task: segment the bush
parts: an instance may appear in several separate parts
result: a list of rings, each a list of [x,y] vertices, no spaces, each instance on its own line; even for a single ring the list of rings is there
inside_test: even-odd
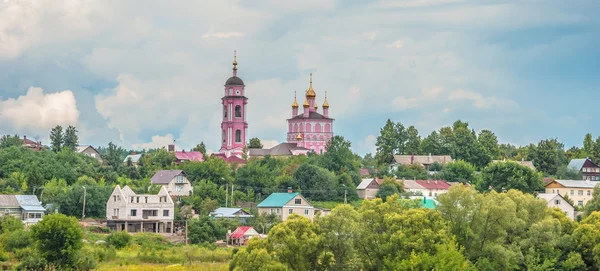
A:
[[[0,262],[4,262],[9,260],[10,257],[9,253],[6,252],[0,248]]]
[[[117,232],[113,232],[107,236],[106,241],[108,244],[113,246],[118,249],[120,249],[129,245],[131,241],[131,237],[127,232],[123,231],[119,231]]]
[[[163,250],[167,248],[170,243],[162,236],[158,234],[150,233],[140,233],[133,236],[133,238],[134,243],[135,243],[141,247],[154,249]]]
[[[82,230],[76,219],[62,214],[52,214],[44,217],[43,220],[32,226],[32,236],[34,241],[37,241],[39,252],[48,262],[64,268],[75,267],[78,254],[83,244],[82,240],[83,236]]]
[[[48,263],[44,258],[39,255],[39,253],[34,253],[29,255],[21,261],[21,263],[17,266],[17,270],[52,270],[47,268],[48,264]]]
[[[0,220],[0,234],[14,232],[12,231],[20,230],[24,229],[24,226],[20,219],[10,216],[3,216]]]
[[[110,228],[97,226],[91,226],[87,228],[88,231],[94,233],[102,233],[107,234],[111,233],[111,232]]]
[[[28,247],[32,243],[31,232],[21,229],[13,232],[9,234],[3,234],[1,239],[5,250],[11,252],[15,252],[16,250]]]

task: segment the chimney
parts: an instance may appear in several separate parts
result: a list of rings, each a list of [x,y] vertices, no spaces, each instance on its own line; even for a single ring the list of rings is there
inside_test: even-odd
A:
[[[182,149],[182,152],[185,153],[185,149]]]
[[[23,137],[25,142],[27,139],[25,134]]]
[[[135,155],[136,155],[136,152],[134,151],[130,154]]]
[[[291,186],[289,186],[287,191],[288,193],[292,193],[293,191]]]
[[[412,153],[411,156],[411,164],[415,163],[414,162],[414,153]]]
[[[168,152],[174,152],[175,150],[175,145],[171,144],[169,145],[168,146]]]

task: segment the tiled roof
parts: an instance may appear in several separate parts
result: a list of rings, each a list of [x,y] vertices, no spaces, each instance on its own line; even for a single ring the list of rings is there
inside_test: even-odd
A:
[[[224,160],[227,163],[231,163],[246,164],[246,160],[245,160],[234,155],[232,155],[228,157],[223,153],[215,153],[210,156],[215,157],[217,157]]]
[[[126,156],[123,162],[125,163],[129,159],[131,159],[131,162],[134,163],[138,163],[142,156],[142,154],[131,154]]]
[[[442,180],[416,180],[415,182],[420,185],[424,188],[427,189],[446,190],[451,186],[446,182]]]
[[[201,152],[197,151],[186,152],[184,151],[177,151],[176,150],[175,155],[178,160],[183,160],[199,162],[203,162],[204,160],[203,155]]]
[[[370,175],[370,172],[368,168],[361,168],[359,172],[360,175],[363,176]]]
[[[400,180],[398,181],[402,181],[406,190],[413,189],[424,189],[424,187],[417,183],[413,180]]]
[[[401,164],[414,164],[412,163],[421,164],[431,164],[437,162],[443,165],[447,163],[452,162],[452,157],[449,155],[398,155],[394,155],[394,159],[396,163]]]
[[[298,191],[293,193],[273,193],[267,197],[267,198],[257,205],[257,207],[282,207],[292,199],[298,195]]]
[[[151,183],[154,184],[167,184],[176,176],[184,172],[181,170],[159,170],[159,171],[155,173],[151,179]]]
[[[593,181],[575,180],[556,180],[554,181],[568,188],[592,188],[596,187],[596,185],[600,184],[600,181]]]
[[[269,149],[249,149],[249,155],[252,156],[263,156],[267,155],[276,156],[289,156],[293,155],[292,151],[295,150],[304,150],[308,151],[309,149],[302,147],[298,147],[296,143],[281,143]]]

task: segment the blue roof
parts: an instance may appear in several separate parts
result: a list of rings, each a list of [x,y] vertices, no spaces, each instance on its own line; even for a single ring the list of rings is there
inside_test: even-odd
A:
[[[568,167],[579,171],[583,166],[585,162],[588,159],[572,159],[569,164]]]
[[[232,218],[237,217],[252,217],[254,216],[248,214],[240,208],[227,208],[221,207],[210,213],[211,216],[220,217]],[[235,214],[238,212],[241,211],[245,214],[237,215]]]
[[[28,211],[46,211],[45,207],[44,209],[41,203],[35,195],[15,195],[16,198],[19,203],[19,204],[23,210]]]
[[[256,206],[259,207],[282,207],[300,193],[296,192],[294,193],[273,193],[268,197]]]

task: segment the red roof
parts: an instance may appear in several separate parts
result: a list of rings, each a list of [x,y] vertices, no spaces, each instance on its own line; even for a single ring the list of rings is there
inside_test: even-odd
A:
[[[240,226],[233,232],[232,233],[230,237],[233,238],[238,239],[244,236],[245,234],[248,230],[253,229],[253,227],[249,226]]]
[[[360,171],[360,175],[362,176],[366,176],[370,175],[370,172],[368,168],[361,168]]]
[[[226,157],[225,154],[221,153],[215,153],[211,155],[222,159],[227,163],[231,163],[246,164],[246,160],[243,159],[233,155],[229,157]]]
[[[443,180],[415,180],[416,183],[420,185],[426,189],[443,190],[447,190],[450,186],[450,184],[449,184]]]
[[[374,178],[374,179],[377,183],[377,184],[381,185],[383,183],[384,179]]]
[[[190,161],[203,162],[204,160],[202,153],[197,151],[186,152],[184,151],[177,151],[176,150],[175,155],[178,160],[185,160]]]

